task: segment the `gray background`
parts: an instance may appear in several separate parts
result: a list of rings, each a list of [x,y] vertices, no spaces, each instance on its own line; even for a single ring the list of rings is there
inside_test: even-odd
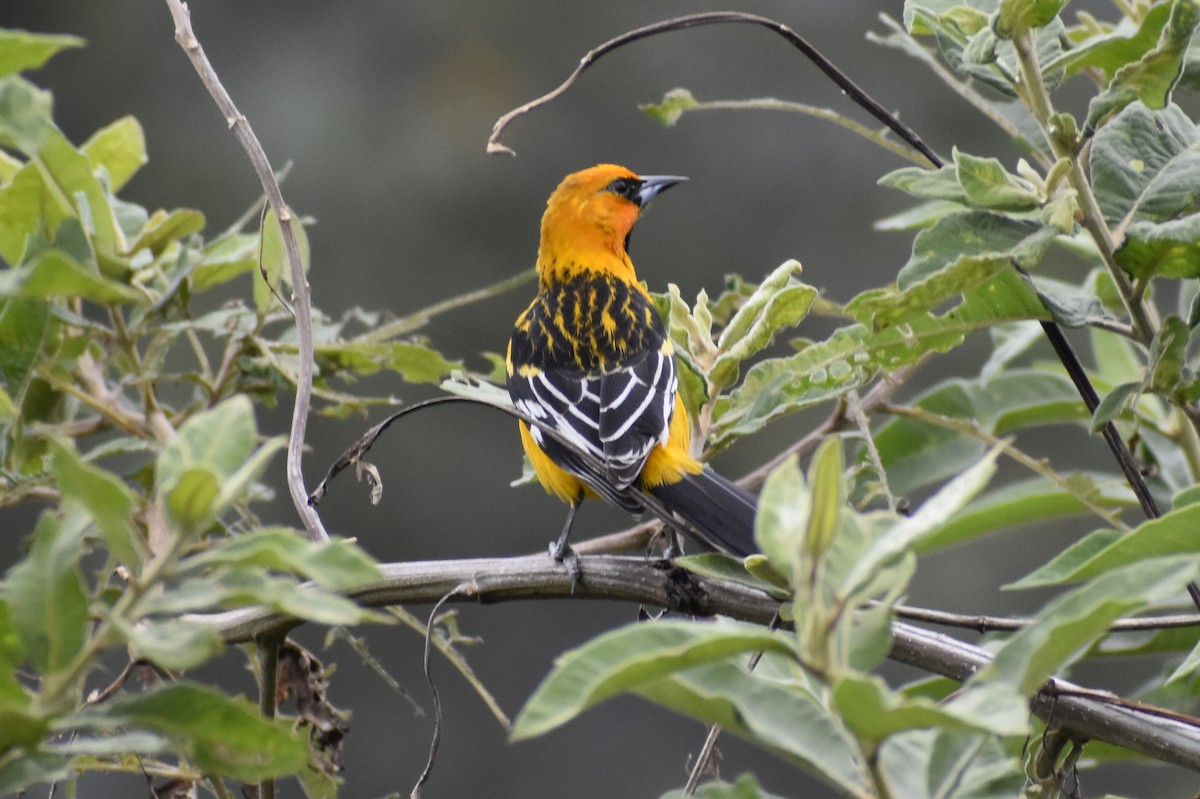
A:
[[[642,277],[658,290],[673,280],[688,298],[703,286],[716,293],[726,272],[757,279],[788,257],[805,264],[805,278],[839,301],[889,281],[908,256],[909,237],[875,232],[871,223],[908,205],[903,195],[874,186],[879,176],[905,163],[826,123],[778,112],[694,114],[667,130],[635,108],[683,85],[702,99],[772,96],[830,107],[875,125],[781,39],[757,28],[706,28],[643,41],[604,60],[561,100],[513,123],[505,140],[519,156],[486,156],[483,145],[497,116],[559,83],[588,49],[624,30],[670,16],[723,6],[706,2],[533,3],[450,0],[435,3],[196,0],[194,27],[225,84],[277,166],[294,162],[283,192],[294,209],[318,220],[310,230],[314,303],[333,317],[355,306],[404,314],[532,266],[544,198],[564,173],[601,161],[619,161],[640,172],[690,175],[691,181],[658,201],[636,232],[633,253]],[[197,207],[208,215],[210,234],[236,219],[260,192],[250,167],[172,36],[172,24],[164,3],[129,0],[3,0],[0,25],[83,35],[89,46],[60,55],[32,79],[55,91],[57,120],[77,143],[117,116],[133,113],[146,128],[150,161],[122,194],[150,208]],[[515,429],[493,413],[456,407],[402,423],[373,454],[387,484],[381,505],[369,506],[366,489],[344,477],[321,508],[330,531],[352,536],[382,561],[503,555],[540,550],[560,527],[563,509],[536,488],[509,489],[521,466]],[[435,660],[447,716],[441,754],[425,796],[653,796],[684,783],[688,754],[699,750],[704,730],[635,699],[613,700],[547,738],[512,746],[462,681]],[[789,23],[945,155],[953,145],[1015,163],[1012,145],[913,60],[864,40],[882,10],[898,16],[900,2],[754,2],[739,6]],[[468,653],[476,670],[513,715],[560,652],[634,616],[635,608],[598,603],[546,602],[461,609],[463,629],[487,639]],[[339,644],[322,656],[338,665],[329,698],[355,714],[345,753],[347,797],[407,793],[424,763],[431,727]],[[1081,521],[931,557],[923,561],[911,601],[966,612],[1001,612],[1037,606],[1038,596],[1000,596],[995,587],[1024,573],[1092,525]],[[528,287],[441,318],[424,331],[446,353],[484,369],[480,351],[502,351],[512,320],[526,302]],[[768,789],[790,796],[826,796],[818,781],[726,737],[724,775],[755,769]],[[370,648],[422,706],[431,706],[419,674],[421,639],[402,630],[367,630]],[[786,420],[721,457],[717,467],[733,476],[748,470],[822,418],[825,409]],[[1090,791],[1165,796],[1194,782],[1179,772],[1108,769],[1084,783]],[[369,421],[313,418],[306,469],[309,485]],[[1056,467],[1108,458],[1099,441],[1071,429],[1066,447],[1049,436],[1029,449],[1054,453]],[[84,796],[144,795],[140,776],[85,780]],[[579,514],[577,536],[622,528],[627,520],[597,504]],[[987,342],[938,362],[928,377],[974,373]],[[383,374],[358,387],[407,402],[432,394]],[[203,674],[254,692],[236,651]],[[279,397],[284,409],[259,414],[264,432],[285,432],[291,397]],[[1085,669],[1079,678],[1121,690],[1137,678]],[[29,528],[28,512],[5,511],[10,546]],[[283,500],[260,511],[269,521],[295,522]],[[269,475],[284,498],[282,458]],[[320,648],[321,632],[308,629],[300,638]],[[802,333],[819,337],[829,326],[814,321]]]

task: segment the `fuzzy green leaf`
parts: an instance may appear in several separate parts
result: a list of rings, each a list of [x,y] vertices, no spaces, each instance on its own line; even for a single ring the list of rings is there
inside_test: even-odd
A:
[[[1048,678],[1083,655],[1092,642],[1106,634],[1108,627],[1116,618],[1149,605],[1159,604],[1174,598],[1196,574],[1198,567],[1194,557],[1154,558],[1121,566],[1100,574],[1088,583],[1053,600],[1040,611],[1031,624],[1006,639],[994,656],[993,662],[979,671],[973,681],[991,681],[1008,685],[1027,698],[1037,692]]]
[[[60,518],[48,510],[41,515],[33,536],[33,543],[28,555],[8,572],[5,592],[13,623],[26,653],[40,674],[50,675],[68,665],[83,645],[89,625],[87,598],[77,564],[82,551],[79,543],[87,520],[77,517]]]
[[[1125,237],[1116,253],[1118,264],[1137,276],[1161,275],[1173,278],[1200,275],[1200,257],[1196,243],[1200,238],[1200,217],[1195,212],[1200,196],[1200,135],[1188,117],[1175,105],[1155,112],[1139,102],[1132,102],[1096,133],[1091,150],[1090,165],[1097,200],[1111,229],[1125,231]]]
[[[19,76],[11,75],[0,78],[0,144],[8,144],[30,157],[36,154],[47,136],[53,128],[51,117],[52,100],[49,92],[41,90]]]
[[[915,548],[919,552],[933,551],[995,532],[1033,523],[1053,520],[1082,513],[1087,510],[1077,492],[1065,489],[1042,478],[1033,478],[1008,485],[979,497],[934,530],[923,536]],[[1115,476],[1104,478],[1087,476],[1088,484],[1098,487],[1088,497],[1108,508],[1137,504],[1123,481]]]
[[[683,113],[697,106],[697,102],[689,90],[682,88],[677,88],[669,91],[665,94],[661,103],[655,104],[640,104],[638,108],[667,127],[674,126]]]
[[[1169,17],[1155,46],[1136,60],[1121,67],[1103,93],[1093,98],[1089,106],[1086,128],[1093,129],[1100,127],[1105,120],[1136,100],[1153,109],[1163,109],[1169,101],[1172,90],[1182,74],[1184,59],[1193,34],[1200,21],[1200,6],[1193,0],[1175,0],[1171,5]]]
[[[1120,26],[1108,34],[1092,36],[1078,46],[1067,51],[1053,63],[1045,64],[1046,69],[1062,68],[1069,76],[1088,68],[1099,68],[1110,81],[1120,68],[1139,59],[1156,45],[1172,11],[1172,3],[1157,3],[1146,11],[1137,30],[1130,34],[1125,26]]]
[[[809,285],[792,283],[793,277],[802,271],[799,262],[789,260],[769,274],[737,311],[725,327],[716,343],[720,351],[709,373],[709,380],[716,391],[736,381],[740,363],[760,351],[770,343],[776,332],[795,325],[806,316],[817,291]]]
[[[16,297],[30,299],[43,299],[69,297],[80,297],[102,305],[135,302],[145,299],[144,295],[81,264],[65,252],[57,249],[47,249],[40,252],[30,264],[0,272],[0,296]]]
[[[720,660],[739,653],[765,650],[790,652],[783,636],[775,635],[758,626],[725,620],[707,622],[667,621],[629,626],[608,632],[561,656],[550,673],[527,702],[514,723],[512,736],[516,741],[546,733],[564,724],[599,702],[623,692],[635,690],[680,670]]]
[[[335,591],[347,591],[380,578],[380,572],[374,561],[354,543],[346,540],[335,540],[316,542],[304,539],[295,531],[284,528],[266,528],[225,540],[184,561],[179,568],[187,570],[214,565],[251,565],[295,574]]]
[[[65,49],[81,47],[85,44],[84,40],[75,36],[35,33],[20,30],[0,29],[0,77],[16,72],[35,70],[44,65],[51,57]]]
[[[273,721],[262,718],[252,704],[243,699],[232,699],[214,690],[186,683],[166,685],[131,697],[118,698],[77,715],[79,725],[107,728],[128,727],[145,729],[165,735],[172,739],[202,772],[249,782],[296,773],[308,764],[307,738],[290,729],[291,723],[284,720]]]
[[[792,674],[782,668],[772,668],[773,656],[768,653],[753,674],[730,662],[718,662],[674,672],[637,690],[638,695],[701,722],[720,724],[722,728],[754,742],[789,762],[794,763],[837,790],[840,795],[867,796],[868,778],[860,749],[847,733],[843,724]]]
[[[135,534],[131,516],[136,498],[126,485],[113,474],[83,461],[73,447],[65,443],[55,444],[50,466],[65,500],[72,500],[81,503],[93,517],[113,555],[132,569],[141,562],[134,543]]]
[[[996,16],[993,21],[993,29],[999,37],[1010,40],[1025,34],[1032,29],[1045,27],[1057,17],[1066,0],[1000,0]]]
[[[1025,181],[1007,172],[997,158],[981,158],[962,152],[955,148],[953,154],[956,176],[965,194],[969,204],[975,207],[1005,211],[1028,210],[1037,207],[1039,200],[1036,190]]]
[[[112,191],[119,191],[147,160],[144,133],[140,124],[134,117],[126,116],[97,131],[81,148],[96,168],[103,167],[107,172]]]
[[[1122,535],[1107,530],[1093,533],[1075,544],[1045,565],[1009,587],[1026,588],[1080,581],[1093,578],[1106,572],[1145,560],[1195,552],[1195,532],[1200,521],[1200,505],[1193,504],[1177,508],[1159,518],[1144,522],[1132,531]]]
[[[740,436],[755,432],[772,420],[793,411],[823,402],[862,385],[878,371],[889,371],[914,362],[929,352],[945,352],[959,345],[968,332],[990,327],[1000,322],[1045,318],[1046,313],[1033,290],[1011,270],[1003,270],[989,281],[968,292],[960,305],[940,316],[922,314],[874,333],[861,324],[840,328],[825,341],[809,345],[794,355],[761,361],[751,368],[737,388],[717,401],[712,438],[718,446]]]

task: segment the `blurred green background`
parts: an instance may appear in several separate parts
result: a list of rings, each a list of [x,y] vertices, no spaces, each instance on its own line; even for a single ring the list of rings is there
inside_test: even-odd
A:
[[[283,193],[296,212],[313,217],[311,282],[315,305],[334,318],[355,306],[404,314],[532,267],[544,199],[563,174],[600,161],[616,161],[644,173],[686,174],[692,180],[655,204],[634,235],[633,259],[654,291],[674,281],[688,298],[705,286],[715,295],[730,271],[754,281],[788,257],[804,263],[805,279],[838,301],[889,281],[908,257],[910,237],[873,231],[872,222],[909,205],[904,195],[874,185],[879,176],[905,163],[828,123],[780,112],[695,112],[669,130],[636,109],[681,85],[703,100],[768,96],[826,106],[876,127],[785,41],[756,27],[704,28],[642,41],[603,59],[562,99],[513,123],[504,139],[518,156],[485,155],[484,144],[497,116],[557,85],[588,49],[625,30],[678,14],[722,8],[707,2],[534,3],[467,0],[338,3],[307,0],[194,0],[193,25],[218,73],[277,167],[292,163]],[[260,193],[248,162],[177,44],[166,4],[141,0],[3,0],[0,25],[84,36],[88,47],[60,55],[31,79],[55,92],[57,122],[76,143],[119,116],[133,113],[146,129],[150,161],[123,194],[149,208],[195,207],[207,214],[210,234],[238,218]],[[509,488],[520,472],[520,446],[511,421],[482,409],[450,408],[417,416],[393,429],[372,452],[386,485],[379,507],[346,475],[320,508],[329,531],[355,537],[381,561],[490,556],[541,550],[560,528],[564,509],[535,487]],[[609,702],[550,738],[512,746],[464,682],[435,660],[446,716],[441,752],[425,796],[655,796],[685,782],[689,755],[699,750],[705,731],[635,699]],[[852,0],[845,2],[751,2],[738,7],[775,18],[797,30],[945,156],[953,146],[1015,163],[1016,150],[924,68],[902,54],[867,42],[881,12],[900,16],[900,2]],[[407,793],[424,764],[432,724],[367,669],[344,643],[322,652],[321,631],[305,630],[299,637],[337,667],[328,698],[355,714],[345,751],[346,797]],[[509,713],[514,714],[558,653],[634,616],[636,608],[601,603],[543,602],[461,609],[463,630],[486,640],[468,656]],[[964,612],[1000,612],[1032,606],[1037,597],[1000,595],[995,587],[1024,573],[1089,527],[1069,524],[1031,535],[1029,548],[990,540],[922,562],[912,601]],[[527,302],[529,286],[442,317],[424,331],[443,352],[484,370],[483,351],[502,352],[512,320]],[[792,797],[830,795],[817,781],[727,737],[721,744],[725,777],[755,769],[767,789]],[[369,630],[369,648],[419,705],[432,706],[420,674],[421,638],[397,629]],[[827,409],[789,419],[722,456],[717,467],[736,477],[808,429]],[[310,488],[337,454],[384,411],[368,419],[312,419],[306,471]],[[1100,442],[1076,430],[1041,443],[1061,467],[1108,457]],[[80,796],[146,795],[140,776],[84,780]],[[623,528],[628,520],[598,503],[579,515],[576,536]],[[357,387],[408,402],[436,393],[381,374]],[[1145,795],[1146,772],[1109,769],[1095,789]],[[935,367],[972,375],[987,344],[981,339]],[[280,499],[260,512],[269,520],[294,523],[279,459],[272,470]],[[280,408],[258,419],[268,432],[286,432],[292,397],[280,396]],[[255,690],[235,651],[223,660],[224,680]],[[5,511],[10,547],[30,528],[28,511]],[[1158,797],[1185,775],[1153,772]],[[1082,673],[1120,691],[1120,674]],[[820,321],[803,333],[823,335]]]

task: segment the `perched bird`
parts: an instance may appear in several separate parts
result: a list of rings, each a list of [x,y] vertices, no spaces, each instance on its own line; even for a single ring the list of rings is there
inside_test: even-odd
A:
[[[690,453],[690,427],[678,390],[678,368],[672,343],[650,296],[638,280],[628,253],[630,232],[643,208],[658,194],[686,178],[669,176],[640,176],[621,166],[602,164],[567,176],[552,194],[543,217],[537,262],[538,294],[516,322],[506,353],[507,388],[515,406],[536,423],[519,422],[522,445],[543,488],[570,504],[565,526],[549,552],[578,576],[578,565],[567,541],[576,510],[585,497],[598,496],[638,516],[648,508],[717,549],[740,557],[754,553],[754,497],[698,462]]]

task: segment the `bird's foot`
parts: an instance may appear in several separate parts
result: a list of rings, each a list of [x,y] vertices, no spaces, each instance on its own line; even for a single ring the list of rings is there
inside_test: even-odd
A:
[[[571,588],[571,593],[574,593],[581,577],[581,569],[578,554],[564,541],[550,542],[549,553],[556,563],[564,564],[570,578]]]

